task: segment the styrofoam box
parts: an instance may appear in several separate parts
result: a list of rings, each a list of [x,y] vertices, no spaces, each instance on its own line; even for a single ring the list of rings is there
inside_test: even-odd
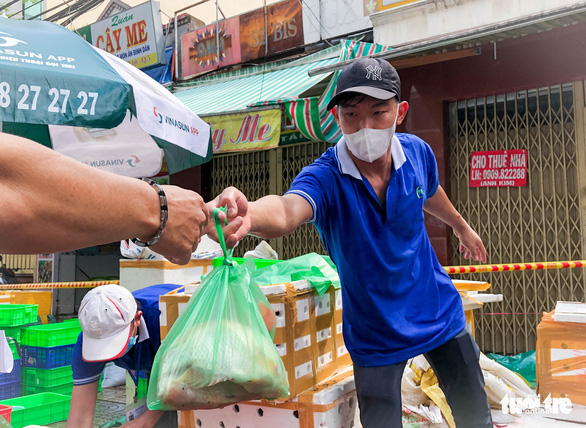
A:
[[[212,260],[192,260],[187,264],[182,266],[174,264],[168,261],[154,260],[134,260],[122,259],[120,262],[120,285],[132,292],[152,285],[163,284],[172,284],[185,285],[200,282],[202,275],[212,270]]]
[[[215,428],[219,427],[230,428],[264,428],[268,427],[289,428],[300,428],[308,426],[300,417],[313,417],[313,427],[346,428],[354,427],[357,411],[357,401],[355,392],[354,377],[352,376],[314,394],[311,404],[305,404],[297,399],[269,406],[261,402],[249,402],[228,406],[221,409],[185,411],[178,412],[178,422],[179,428]],[[316,411],[305,413],[298,410],[306,405],[309,410],[314,405]]]
[[[553,317],[555,321],[570,322],[582,323],[586,323],[586,303],[578,302],[572,302],[558,301],[556,305],[555,312]]]

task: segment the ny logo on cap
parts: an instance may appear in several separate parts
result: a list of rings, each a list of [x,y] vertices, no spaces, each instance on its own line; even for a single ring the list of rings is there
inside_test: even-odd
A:
[[[382,82],[382,68],[378,66],[374,66],[370,65],[364,69],[368,72],[367,73],[366,78],[368,79],[377,80],[381,80]]]

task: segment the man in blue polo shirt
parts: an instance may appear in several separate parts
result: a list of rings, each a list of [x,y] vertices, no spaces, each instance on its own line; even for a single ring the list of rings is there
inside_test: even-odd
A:
[[[93,289],[83,298],[79,310],[79,319],[83,330],[74,346],[72,358],[73,387],[70,410],[67,424],[67,428],[93,428],[93,422],[98,390],[98,380],[107,362],[111,361],[128,371],[136,385],[138,385],[137,370],[150,372],[157,351],[160,345],[159,296],[179,287],[175,284],[167,284],[155,285],[131,292],[119,285],[108,284]],[[130,428],[131,426],[170,428],[177,425],[176,412],[151,411],[147,409],[140,417],[122,426]]]
[[[368,428],[401,427],[401,379],[407,360],[423,353],[432,367],[445,394],[458,427],[492,427],[491,415],[484,389],[484,378],[478,362],[479,349],[465,328],[466,322],[459,294],[437,259],[424,226],[424,211],[436,216],[452,228],[466,256],[486,262],[486,252],[481,240],[455,209],[439,184],[436,160],[430,147],[418,137],[408,134],[395,134],[396,125],[402,123],[408,111],[408,103],[400,101],[400,79],[395,69],[386,60],[362,58],[345,67],[339,76],[335,95],[329,104],[343,133],[343,138],[312,164],[303,169],[284,196],[269,195],[249,204],[242,192],[232,188],[227,189],[212,202],[217,206],[228,205],[228,217],[233,223],[225,227],[228,245],[232,245],[248,233],[267,238],[276,238],[290,233],[306,221],[316,226],[326,249],[338,268],[342,286],[345,343],[353,359],[356,388],[363,427]]]

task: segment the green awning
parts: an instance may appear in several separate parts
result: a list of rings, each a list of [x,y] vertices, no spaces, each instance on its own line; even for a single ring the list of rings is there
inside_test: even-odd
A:
[[[173,94],[191,110],[200,116],[237,111],[241,111],[254,104],[270,100],[272,104],[279,100],[288,101],[296,99],[309,89],[330,76],[322,75],[309,77],[307,73],[310,69],[318,68],[338,62],[338,56],[317,61],[311,63],[244,77],[221,81],[216,83],[212,82]]]

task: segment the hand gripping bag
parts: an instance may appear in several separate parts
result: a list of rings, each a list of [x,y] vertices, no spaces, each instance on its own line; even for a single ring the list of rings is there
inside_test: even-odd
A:
[[[224,254],[224,263],[207,275],[173,325],[158,351],[154,361],[147,397],[148,408],[152,410],[179,410],[216,408],[248,400],[264,398],[273,399],[287,396],[289,388],[286,371],[273,341],[276,320],[273,310],[258,285],[251,283],[251,274],[256,267],[252,260],[240,265],[232,262],[226,249],[217,211],[213,211],[218,235]]]

